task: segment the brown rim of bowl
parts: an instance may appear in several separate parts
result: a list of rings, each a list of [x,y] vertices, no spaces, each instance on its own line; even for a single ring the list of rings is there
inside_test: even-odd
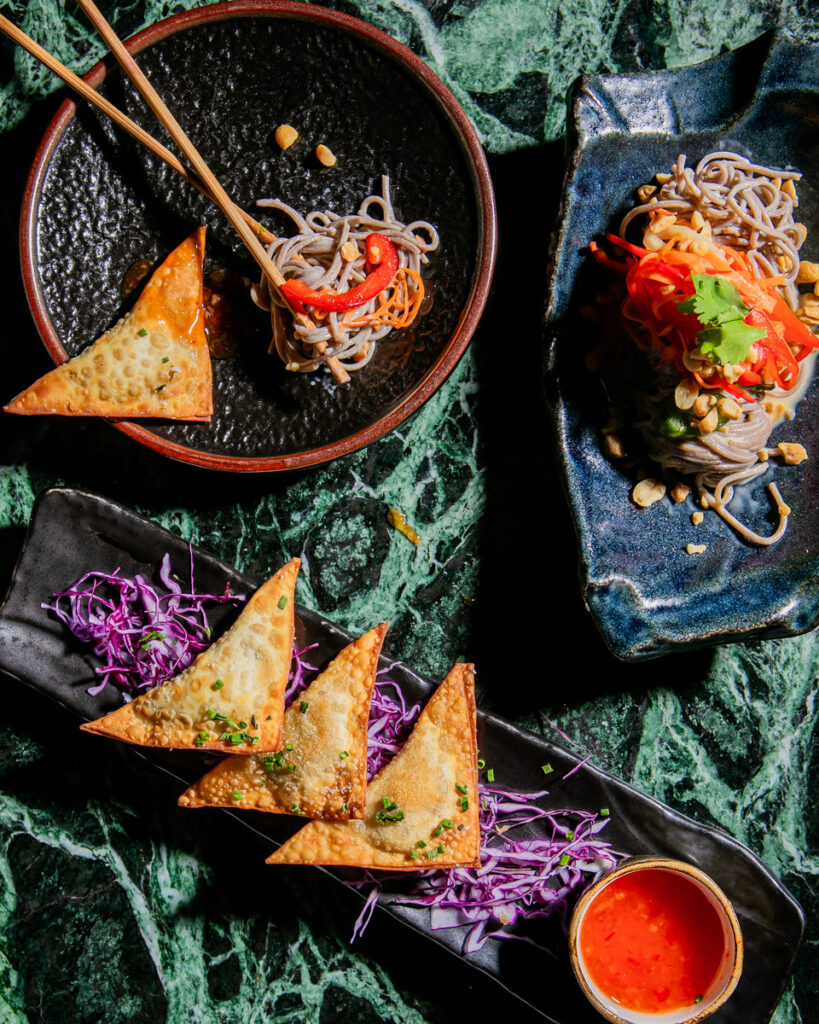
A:
[[[424,85],[448,117],[464,151],[478,199],[479,241],[477,268],[461,318],[442,353],[417,386],[395,408],[375,422],[345,438],[319,448],[279,456],[245,457],[203,452],[160,437],[142,425],[129,420],[108,420],[115,428],[149,448],[176,460],[204,468],[236,472],[269,472],[307,468],[357,451],[393,430],[430,398],[454,369],[470,341],[485,306],[494,269],[497,241],[496,212],[492,185],[486,158],[473,126],[450,90],[418,56],[386,33],[358,19],[334,11],[289,0],[232,0],[176,14],[147,28],[126,40],[126,47],[132,55],[180,30],[210,21],[247,17],[289,17],[335,26],[386,52],[409,70]],[[24,191],[20,227],[21,268],[28,303],[39,333],[51,357],[59,365],[69,358],[48,316],[37,275],[34,257],[36,246],[36,206],[50,159],[75,111],[75,100],[65,100],[49,125],[37,151]],[[90,86],[98,87],[108,71],[103,59],[83,77]]]
[[[601,1004],[590,988],[580,967],[577,945],[581,920],[588,907],[606,885],[616,878],[634,871],[650,869],[662,869],[676,871],[698,881],[716,898],[727,918],[735,941],[735,954],[730,977],[724,990],[715,1001],[685,1020],[685,1024],[694,1024],[709,1017],[724,1004],[736,988],[743,969],[743,938],[736,914],[731,903],[713,879],[700,869],[689,863],[669,858],[646,856],[640,856],[629,859],[600,878],[585,891],[576,905],[571,918],[569,930],[569,951],[572,968],[583,993],[597,1012],[614,1024],[631,1024],[628,1020],[613,1013]]]

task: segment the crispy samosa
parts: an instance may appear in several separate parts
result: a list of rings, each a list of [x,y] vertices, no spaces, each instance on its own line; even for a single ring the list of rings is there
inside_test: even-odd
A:
[[[364,819],[341,822],[311,821],[268,858],[267,863],[354,866],[373,869],[408,870],[461,866],[480,866],[480,842],[474,678],[473,666],[457,663],[427,703],[403,749],[368,785]]]
[[[6,412],[27,415],[50,414],[70,416],[151,417],[199,421],[209,421],[213,412],[211,362],[204,328],[203,293],[203,266],[205,227],[200,227],[176,248],[154,272],[131,311],[83,352],[44,375],[4,407]]]
[[[343,820],[363,817],[366,791],[367,739],[369,712],[380,652],[387,625],[382,623],[343,649],[321,674],[292,703],[284,715],[283,738],[284,750],[276,754],[256,754],[227,757],[181,796],[178,803],[187,807],[224,806],[280,813],[298,814],[323,820]]]
[[[105,716],[80,727],[86,731],[115,738],[134,744],[153,747],[228,750],[278,751],[281,747],[284,699],[292,657],[294,629],[294,590],[300,562],[294,558],[253,594],[231,627],[181,674]]]

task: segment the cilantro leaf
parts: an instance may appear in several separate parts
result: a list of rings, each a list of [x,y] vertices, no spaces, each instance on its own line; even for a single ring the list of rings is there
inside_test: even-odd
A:
[[[751,345],[767,337],[766,331],[747,324],[741,319],[731,320],[700,332],[698,336],[698,350],[704,355],[721,364],[739,364],[747,359]]]
[[[726,279],[715,275],[691,273],[691,279],[695,289],[694,295],[677,305],[679,312],[695,314],[705,329],[698,333],[696,351],[716,364],[737,364],[746,361],[752,344],[767,337],[767,331],[745,323],[744,319],[751,311],[744,303],[734,285]]]
[[[713,275],[692,273],[691,279],[695,289],[695,294],[678,305],[678,310],[683,313],[695,313],[703,325],[719,324],[734,320],[742,320],[751,311],[742,301],[735,287],[730,281]]]

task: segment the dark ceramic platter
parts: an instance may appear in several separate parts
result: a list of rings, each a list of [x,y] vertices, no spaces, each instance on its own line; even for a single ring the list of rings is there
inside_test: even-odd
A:
[[[587,763],[566,781],[561,777],[579,765],[580,756],[492,715],[479,712],[479,747],[488,764],[495,764],[498,784],[529,793],[549,785],[551,805],[611,810],[611,822],[604,834],[614,847],[630,854],[653,854],[683,858],[711,874],[734,904],[745,940],[745,970],[735,994],[713,1018],[716,1023],[759,1024],[768,1021],[784,989],[803,937],[804,921],[800,907],[757,857],[727,834],[695,822]],[[41,494],[34,508],[28,536],[5,603],[0,610],[0,669],[53,698],[84,721],[116,707],[121,702],[112,689],[95,699],[87,694],[96,663],[41,604],[91,568],[152,576],[165,551],[170,553],[173,569],[182,580],[189,576],[188,544],[111,500],[68,489],[52,489]],[[565,937],[555,921],[532,923],[526,933],[555,950],[554,960],[524,943],[489,941],[477,955],[462,958],[551,1020],[563,1024],[591,1024],[600,1019],[585,1000],[570,971]],[[352,637],[311,610],[298,607],[297,640],[320,645],[311,655],[320,668]],[[251,592],[257,584],[209,554],[194,549],[195,575],[201,590],[220,593],[229,581],[233,592]],[[381,906],[409,926],[459,957],[465,931],[430,933],[427,910],[388,905],[398,883],[387,883]],[[148,751],[146,757],[180,779],[180,790],[202,773],[201,758],[195,754]],[[256,813],[232,817],[278,846],[297,827],[294,822]],[[425,700],[435,686],[385,654],[381,661],[411,701]],[[227,626],[237,611],[219,608],[210,618],[216,635]],[[546,783],[541,766],[547,762],[555,769]],[[525,830],[537,835],[537,824]]]
[[[391,174],[395,210],[404,221],[427,220],[438,226],[442,242],[426,273],[433,306],[415,327],[380,345],[372,362],[346,385],[337,385],[327,371],[311,374],[288,373],[276,356],[268,356],[269,331],[266,314],[254,311],[256,330],[236,358],[214,360],[214,416],[210,425],[151,421],[118,424],[133,437],[173,457],[214,468],[259,471],[306,466],[359,448],[395,426],[428,398],[456,364],[470,338],[485,302],[494,261],[495,225],[491,183],[476,133],[449,91],[419,58],[387,35],[353,18],[300,4],[241,0],[182,13],[133,37],[128,46],[235,202],[252,212],[259,197],[279,197],[303,213],[316,209],[354,212],[368,194],[380,192],[381,174]],[[120,287],[127,269],[139,258],[161,259],[201,222],[208,226],[205,272],[226,266],[258,279],[258,270],[217,208],[88,105],[66,102],[50,127],[32,168],[23,211],[21,245],[26,292],[40,332],[55,362],[77,354],[124,313]],[[87,79],[145,129],[163,140],[163,131],[120,70],[99,64]],[[302,137],[289,150],[281,151],[272,137],[278,123],[294,124]],[[339,160],[333,169],[322,167],[313,154],[318,143],[328,144]],[[260,216],[275,232],[292,234],[293,223],[280,215]]]
[[[816,434],[819,387],[814,379],[794,422],[777,427],[771,439],[801,442],[811,455],[800,467],[780,467],[740,490],[732,507],[743,521],[765,535],[776,526],[766,485],[774,478],[793,513],[785,538],[777,546],[759,548],[744,542],[712,512],[699,527],[692,526],[693,497],[675,507],[668,500],[641,510],[628,499],[634,479],[602,454],[600,429],[607,417],[607,403],[598,379],[584,367],[584,356],[598,342],[592,325],[578,313],[607,282],[592,264],[587,244],[614,229],[635,200],[635,189],[669,167],[681,152],[691,165],[711,150],[735,150],[769,166],[793,166],[803,171],[797,215],[809,228],[802,258],[819,260],[819,48],[769,36],[698,66],[684,70],[626,76],[585,76],[575,84],[570,101],[570,158],[550,286],[551,297],[547,315],[547,393],[557,425],[558,455],[579,538],[584,598],[612,652],[624,660],[650,657],[688,646],[720,643],[735,639],[790,636],[812,629],[819,621],[819,439]],[[695,557],[685,553],[687,543],[707,544],[706,553]]]

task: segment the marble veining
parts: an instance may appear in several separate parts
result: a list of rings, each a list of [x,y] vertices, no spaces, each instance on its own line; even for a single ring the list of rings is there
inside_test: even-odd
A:
[[[813,795],[819,782],[815,744],[818,636],[724,648],[629,668],[607,660],[578,601],[571,567],[557,580],[558,553],[539,555],[548,528],[567,551],[574,541],[553,501],[533,505],[534,486],[553,482],[539,444],[526,436],[500,451],[494,440],[510,410],[493,407],[504,368],[486,360],[486,346],[502,344],[534,372],[540,313],[504,330],[491,309],[468,354],[436,396],[397,432],[339,462],[284,479],[248,480],[195,472],[148,454],[104,426],[0,420],[0,565],[8,577],[37,491],[63,483],[107,493],[260,579],[295,553],[305,559],[297,599],[355,631],[389,618],[388,650],[436,679],[458,658],[477,658],[482,702],[553,738],[546,714],[606,768],[700,820],[717,823],[755,850],[804,904],[809,920],[809,942],[774,1018],[775,1024],[816,1022],[819,988],[816,880],[819,875],[819,815]],[[478,1022],[504,1004],[524,1024],[537,1018],[456,963],[408,941],[398,926],[375,920],[362,944],[347,945],[357,905],[313,873],[279,875],[260,864],[266,853],[224,816],[176,809],[177,784],[147,767],[130,751],[77,733],[63,712],[4,679],[0,706],[6,741],[0,746],[0,1020],[111,1024],[163,1020],[169,1024],[397,1022],[439,1024],[466,1011]],[[797,0],[627,2],[526,0],[346,0],[336,6],[370,21],[418,51],[454,91],[495,159],[499,180],[522,174],[530,186],[559,155],[565,88],[580,71],[683,66],[748,41],[778,23],[819,39],[819,12]],[[25,379],[47,369],[18,281],[13,240],[19,191],[53,102],[56,81],[19,52],[3,64],[0,129],[15,144],[11,164],[19,190],[2,197],[5,279],[12,282],[8,330],[0,340],[2,362]],[[102,51],[80,14],[58,0],[0,3],[1,10],[78,71],[86,71]],[[124,34],[196,3],[142,1],[102,6]],[[543,655],[520,662],[515,632],[522,606],[543,601]],[[514,254],[504,249],[503,221],[496,303],[514,299]],[[417,547],[388,526],[385,514],[397,506],[422,537]],[[500,547],[513,571],[486,581],[486,554]],[[549,651],[567,649],[580,655],[571,675]],[[507,463],[518,468],[513,485],[497,491]],[[515,704],[508,694],[517,688],[531,696]],[[503,669],[493,647],[503,643]]]

